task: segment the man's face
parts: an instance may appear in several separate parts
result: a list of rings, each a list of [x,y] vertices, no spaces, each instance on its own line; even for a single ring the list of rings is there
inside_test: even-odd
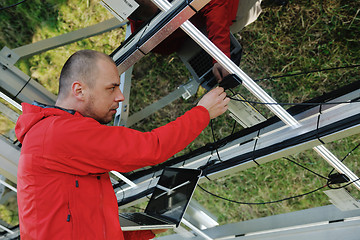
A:
[[[118,71],[115,65],[109,61],[104,60],[100,59],[97,63],[97,76],[93,87],[88,89],[87,95],[85,101],[85,109],[84,116],[91,117],[103,124],[106,124],[110,122],[115,114],[120,102],[124,100],[124,97],[119,87],[120,81]]]

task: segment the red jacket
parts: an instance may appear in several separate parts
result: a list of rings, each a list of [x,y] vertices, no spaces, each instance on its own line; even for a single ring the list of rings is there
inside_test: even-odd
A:
[[[112,240],[124,239],[119,222],[117,200],[107,173],[111,170],[126,172],[149,165],[153,165],[163,162],[185,147],[199,135],[209,122],[209,113],[204,107],[195,107],[173,122],[145,134],[128,128],[102,125],[92,118],[84,117],[78,113],[73,114],[57,108],[45,108],[23,103],[23,113],[18,120],[15,131],[22,146],[18,169],[18,179],[17,183],[19,215],[21,239],[51,240],[108,239]],[[155,236],[149,231],[139,232],[125,232],[125,239],[148,239]]]
[[[200,11],[191,18],[191,22],[198,28],[202,28],[206,27],[207,34],[209,39],[224,53],[230,58],[230,27],[233,23],[236,18],[239,0],[211,0],[207,5],[203,7]],[[181,29],[178,29],[156,47],[154,48],[152,52],[163,54],[165,55],[170,54],[180,49],[182,45],[184,40],[187,36]],[[129,19],[133,33],[137,29],[142,26],[143,22]]]

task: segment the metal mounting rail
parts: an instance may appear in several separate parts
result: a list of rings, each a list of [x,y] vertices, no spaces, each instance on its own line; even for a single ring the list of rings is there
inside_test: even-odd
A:
[[[112,18],[99,23],[94,25],[77,30],[64,34],[54,37],[33,43],[26,45],[13,49],[13,50],[20,58],[24,58],[41,53],[42,52],[46,51],[62,46],[84,39],[89,38],[93,36],[99,35],[117,28],[123,27],[127,21],[121,22],[116,18]]]
[[[349,211],[341,211],[333,205],[319,207],[293,212],[244,221],[235,223],[231,223],[210,228],[203,230],[203,233],[212,238],[218,240],[270,240],[302,240],[306,239],[311,240],[318,239],[334,240],[341,239],[354,240],[359,239],[360,230],[359,226],[360,222],[360,209]],[[176,234],[155,238],[161,240],[172,240],[183,239],[181,235]],[[194,240],[203,240],[204,238],[200,236],[188,238]]]

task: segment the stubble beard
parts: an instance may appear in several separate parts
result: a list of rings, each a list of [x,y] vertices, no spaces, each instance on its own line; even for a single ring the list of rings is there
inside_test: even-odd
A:
[[[93,95],[90,95],[88,104],[87,104],[85,109],[86,109],[87,116],[92,118],[99,122],[101,124],[107,124],[111,122],[112,118],[112,116],[109,120],[104,117],[100,116],[97,115],[94,109],[96,99],[95,98]]]

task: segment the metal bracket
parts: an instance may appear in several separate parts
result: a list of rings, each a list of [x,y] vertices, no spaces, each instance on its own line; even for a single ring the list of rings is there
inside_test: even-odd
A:
[[[200,84],[196,81],[192,79],[189,80],[191,81],[186,84],[180,87],[183,87],[185,91],[184,95],[183,93],[182,95],[183,99],[187,100],[188,99],[193,95],[195,94]]]
[[[166,96],[154,103],[135,113],[129,117],[127,122],[126,125],[128,127],[136,123],[149,116],[160,109],[186,94],[185,95],[187,98],[193,94],[196,93],[196,90],[199,85],[195,80],[191,80],[190,82],[185,85],[183,85],[178,88]]]

